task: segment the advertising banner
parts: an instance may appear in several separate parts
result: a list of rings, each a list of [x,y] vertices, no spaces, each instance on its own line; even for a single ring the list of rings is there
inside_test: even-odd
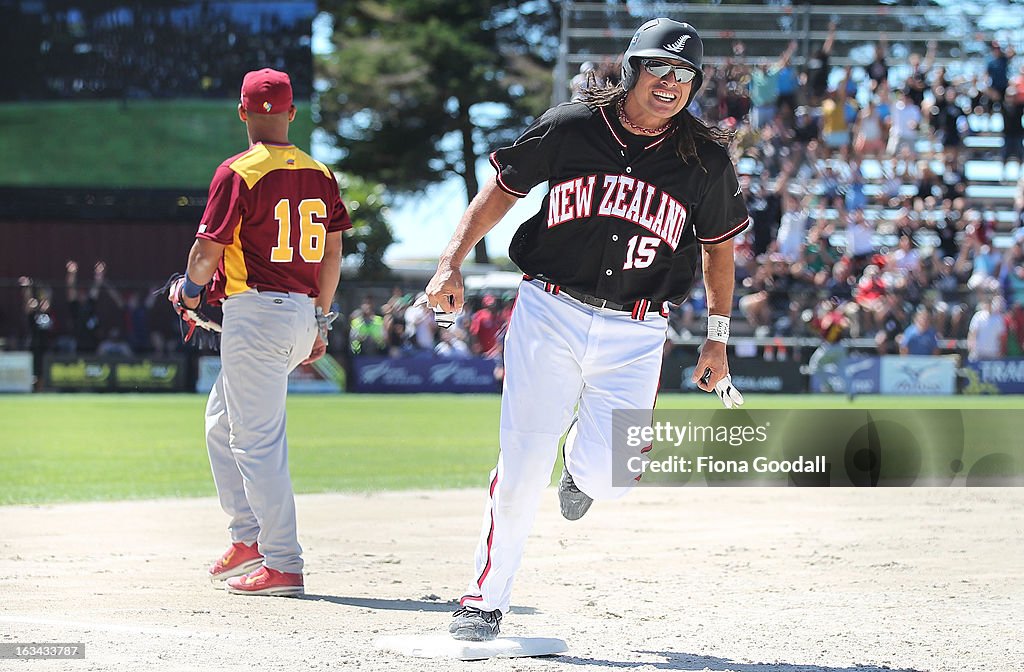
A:
[[[168,357],[149,357],[131,361],[118,360],[114,362],[113,389],[120,392],[140,391],[166,392],[183,390],[185,386],[186,372],[186,360],[184,356],[172,356]]]
[[[968,384],[963,390],[963,394],[1024,394],[1024,359],[1000,359],[972,362],[968,362],[966,368],[961,372],[968,378]]]
[[[87,357],[79,357],[71,355],[48,355],[44,364],[44,374],[45,386],[49,389],[59,391],[85,390],[90,391],[111,391],[113,387],[113,361]]]
[[[127,358],[123,357],[110,358],[67,355],[47,355],[44,372],[46,388],[58,391],[71,391],[75,390],[133,392],[145,391],[166,392],[183,390],[186,378],[186,358],[181,355]]]
[[[743,392],[762,393],[797,394],[805,391],[805,377],[801,374],[799,363],[791,361],[766,361],[760,358],[744,358],[730,357],[729,363],[731,375],[737,388]],[[696,352],[677,348],[667,354],[663,362],[661,384],[661,389],[668,391],[697,391],[697,387],[691,380],[696,360]]]
[[[832,393],[854,395],[879,394],[880,390],[880,359],[875,356],[848,356],[837,362],[823,361],[811,376],[809,389],[813,393]]]
[[[422,393],[426,392],[463,393],[497,392],[499,388],[494,376],[495,361],[483,358],[450,359],[431,356],[400,358],[370,357],[357,357],[352,360],[353,374],[355,378],[354,390],[358,392],[389,393]]]
[[[219,356],[202,356],[198,358],[197,368],[196,393],[208,394],[212,388],[221,369],[221,361]]]
[[[31,392],[33,383],[32,356],[31,352],[0,352],[0,392]]]
[[[345,373],[343,368],[331,355],[325,355],[311,365],[299,365],[288,377],[288,393],[331,393],[336,394],[344,391],[345,383]],[[211,390],[221,369],[221,361],[219,356],[203,356],[198,359],[198,373],[196,383],[196,392],[206,394]]]
[[[918,396],[953,395],[956,390],[955,360],[951,357],[920,355],[889,355],[881,358],[880,377],[880,394]]]

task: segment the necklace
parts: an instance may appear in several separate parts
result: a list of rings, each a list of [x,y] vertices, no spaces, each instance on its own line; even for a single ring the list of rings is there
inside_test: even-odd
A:
[[[666,132],[673,124],[671,118],[666,124],[661,127],[652,129],[640,126],[634,123],[629,119],[624,110],[624,99],[620,99],[617,105],[617,113],[619,121],[625,126],[639,133],[649,135],[656,135]]]

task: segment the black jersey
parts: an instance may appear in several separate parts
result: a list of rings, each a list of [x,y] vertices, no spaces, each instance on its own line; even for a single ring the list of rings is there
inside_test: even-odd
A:
[[[710,141],[696,140],[700,164],[687,165],[677,156],[670,134],[643,138],[626,132],[609,110],[577,102],[552,107],[534,122],[514,144],[491,153],[499,187],[513,196],[523,197],[536,185],[547,180],[549,189],[539,212],[521,225],[510,244],[510,258],[526,273],[615,303],[629,304],[645,298],[657,306],[664,301],[682,303],[691,288],[700,255],[700,245],[720,243],[743,231],[749,220],[734,168],[725,149]]]

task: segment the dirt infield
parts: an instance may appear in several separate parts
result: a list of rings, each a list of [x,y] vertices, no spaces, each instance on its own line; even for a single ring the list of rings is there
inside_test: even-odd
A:
[[[307,565],[305,599],[247,598],[213,590],[205,578],[205,565],[224,549],[226,520],[213,499],[173,500],[0,508],[0,642],[84,642],[87,657],[76,661],[0,662],[3,670],[543,670],[610,669],[763,672],[875,672],[879,670],[1012,671],[1024,668],[1020,626],[1024,621],[1024,489],[685,489],[640,490],[621,502],[598,503],[583,521],[570,524],[559,517],[554,489],[546,493],[504,632],[564,637],[571,648],[568,656],[469,663],[398,658],[375,651],[370,644],[378,635],[435,632],[446,627],[452,599],[464,589],[484,501],[483,491],[299,496],[297,509]]]

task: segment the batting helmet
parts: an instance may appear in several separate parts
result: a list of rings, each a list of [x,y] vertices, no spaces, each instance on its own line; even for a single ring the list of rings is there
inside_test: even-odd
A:
[[[623,57],[622,64],[622,83],[627,92],[636,84],[639,73],[639,59],[644,58],[663,58],[680,60],[693,68],[696,72],[687,102],[689,104],[703,83],[702,61],[703,55],[703,44],[697,32],[691,25],[665,18],[656,18],[645,23],[637,29]]]

